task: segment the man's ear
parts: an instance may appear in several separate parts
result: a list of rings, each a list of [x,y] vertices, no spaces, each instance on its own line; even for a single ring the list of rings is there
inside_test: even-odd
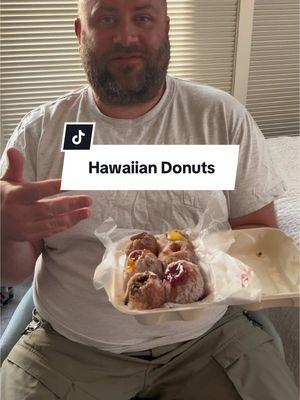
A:
[[[169,33],[170,29],[170,17],[168,16],[167,15],[166,19],[167,33]]]
[[[81,41],[81,22],[79,18],[76,18],[74,22],[74,27],[75,33],[77,37],[79,45],[80,47]]]

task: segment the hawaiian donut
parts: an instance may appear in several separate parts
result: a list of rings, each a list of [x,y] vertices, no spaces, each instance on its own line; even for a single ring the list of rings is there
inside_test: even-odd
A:
[[[165,276],[163,281],[163,285],[165,289],[167,301],[176,303],[185,304],[194,302],[199,300],[203,297],[205,292],[204,285],[204,281],[201,274],[200,270],[198,266],[190,262],[184,260],[180,260],[170,264],[166,269]]]
[[[142,232],[133,236],[132,236],[128,242],[125,247],[125,252],[127,256],[134,250],[142,250],[146,249],[151,251],[153,254],[158,255],[159,247],[156,239],[153,235],[146,232]]]
[[[147,309],[152,309],[161,307],[166,301],[165,292],[164,287],[160,278],[155,274],[148,271],[143,273],[137,273],[133,276],[129,280],[126,293],[125,292],[124,302],[129,308],[134,309],[142,310]]]
[[[194,264],[198,264],[198,258],[194,250],[192,243],[188,241],[173,241],[168,244],[160,253],[158,258],[163,264],[165,268],[171,263],[181,260],[185,260],[190,262]]]
[[[162,279],[164,275],[164,268],[161,261],[152,253],[148,250],[135,250],[130,253],[126,261],[124,272],[124,277],[125,285],[127,285],[128,280],[136,273],[140,273],[148,271],[152,272],[158,275]]]
[[[163,235],[162,234],[158,240],[158,243],[160,247],[160,250],[163,250],[166,246],[172,242],[177,241],[186,242],[190,242],[188,237],[180,231],[178,230],[171,230],[173,231],[169,231]]]

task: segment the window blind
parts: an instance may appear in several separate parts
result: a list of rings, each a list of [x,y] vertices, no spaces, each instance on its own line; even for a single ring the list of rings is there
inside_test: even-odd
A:
[[[247,107],[263,132],[265,136],[294,135],[299,135],[299,4],[298,0],[256,0],[254,11],[251,57],[247,101]]]
[[[171,30],[170,37],[172,53],[169,73],[178,77],[214,86],[231,93],[232,87],[234,59],[236,40],[236,34],[238,3],[238,0],[227,0],[226,2],[221,0],[190,0],[183,1],[173,0],[169,0],[168,5],[171,22]]]
[[[28,111],[45,102],[55,99],[67,92],[87,83],[78,52],[77,40],[73,31],[73,21],[77,14],[77,0],[24,0],[20,1],[10,0],[1,0],[1,37],[2,59],[1,65],[2,129],[2,144],[4,145],[20,120]],[[234,57],[238,0],[169,0],[168,4],[171,26],[170,36],[172,51],[169,73],[178,77],[212,85],[231,92]]]
[[[1,2],[1,38],[2,58],[1,67],[2,129],[4,142],[6,142],[21,118],[29,111],[40,104],[57,98],[66,92],[77,88],[85,83],[85,78],[78,53],[76,38],[73,32],[73,21],[77,11],[75,0],[65,0],[61,1],[47,0],[43,1],[31,0],[15,1],[11,0]]]

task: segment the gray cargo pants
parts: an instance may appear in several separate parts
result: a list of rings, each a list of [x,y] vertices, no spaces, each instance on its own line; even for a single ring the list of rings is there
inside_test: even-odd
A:
[[[73,342],[60,335],[45,321],[35,313],[33,320],[2,366],[2,376],[1,399],[6,400],[119,400],[140,399],[173,400],[298,400],[298,390],[286,365],[272,343],[272,338],[259,327],[254,325],[240,310],[229,308],[224,317],[205,334],[197,339],[136,353],[118,355],[99,350]]]

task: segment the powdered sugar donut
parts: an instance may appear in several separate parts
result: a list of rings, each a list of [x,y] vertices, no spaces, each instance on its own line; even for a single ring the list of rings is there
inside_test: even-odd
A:
[[[168,244],[159,254],[159,259],[163,264],[165,268],[171,263],[181,260],[185,260],[190,262],[194,264],[198,264],[198,258],[194,250],[192,243],[188,241],[173,241]]]
[[[152,252],[153,254],[158,255],[159,249],[159,247],[156,238],[151,234],[146,232],[142,232],[140,233],[135,235],[131,237],[130,238],[125,247],[125,252],[127,256],[134,250],[142,250],[146,249]]]
[[[133,276],[129,280],[126,293],[124,298],[124,302],[129,308],[134,309],[142,310],[147,309],[152,309],[161,307],[166,301],[165,290],[161,280],[157,275],[148,271],[143,273],[137,273]]]
[[[204,285],[204,281],[198,266],[190,262],[184,260],[180,260],[168,265],[164,276],[163,285],[165,289],[167,301],[176,303],[185,304],[194,302],[200,300],[204,296],[205,290]]]
[[[152,253],[148,250],[135,250],[130,253],[127,259],[125,264],[124,275],[124,281],[126,286],[129,280],[135,273],[139,273],[149,271],[154,273],[158,275],[162,279],[164,275],[164,268],[161,261]]]

